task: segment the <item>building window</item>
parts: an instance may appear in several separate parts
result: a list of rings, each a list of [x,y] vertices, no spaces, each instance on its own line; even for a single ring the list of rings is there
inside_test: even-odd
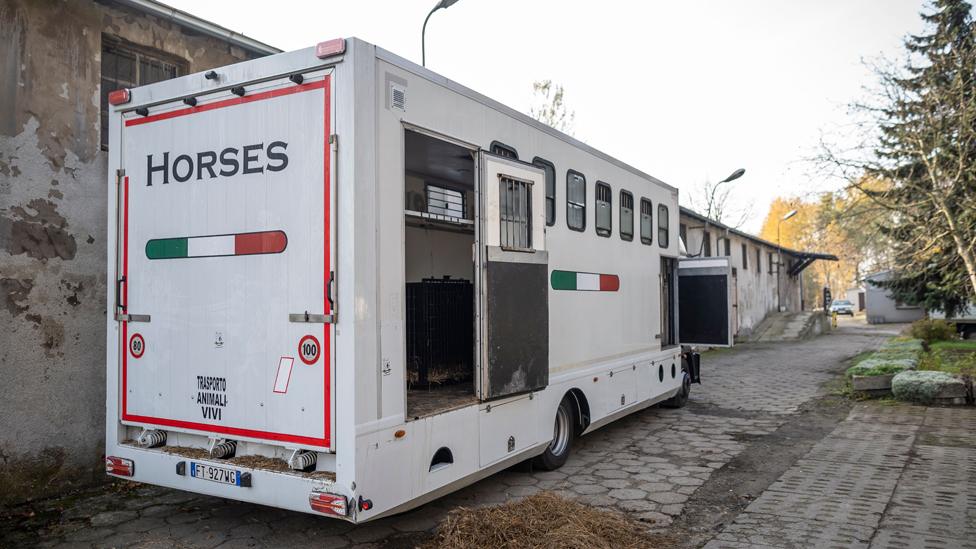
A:
[[[490,146],[490,152],[496,155],[517,160],[519,158],[516,150],[512,147],[504,144],[497,141],[493,141]]]
[[[770,275],[774,274],[774,265],[773,252],[767,252],[768,274],[771,274]]]
[[[554,165],[550,162],[541,158],[537,157],[533,159],[533,164],[543,170],[545,175],[545,197],[546,219],[546,224],[550,226],[554,225],[556,217],[556,194],[555,169]]]
[[[748,268],[748,255],[747,246],[744,242],[741,246],[742,262],[742,268],[745,272]]]
[[[596,231],[598,235],[606,237],[610,236],[612,232],[612,190],[608,184],[598,181],[596,185]]]
[[[723,239],[724,245],[724,256],[729,257],[731,257],[731,242],[729,238],[725,238]]]
[[[641,243],[649,245],[653,243],[652,204],[650,200],[642,197],[640,204],[640,219]]]
[[[101,148],[107,151],[109,138],[109,109],[108,94],[120,88],[131,88],[146,85],[180,76],[186,74],[186,63],[166,55],[165,53],[124,43],[110,36],[102,35],[101,71],[100,97],[101,101]]]
[[[626,191],[620,190],[620,235],[623,240],[628,241],[632,241],[633,237],[634,229],[633,195]]]
[[[679,222],[679,237],[684,245],[687,247],[688,243],[687,238],[687,225]]]
[[[428,184],[426,185],[427,205],[427,213],[439,215],[459,219],[465,219],[465,211],[464,194],[460,191]]]
[[[586,184],[585,177],[581,174],[570,169],[567,173],[567,224],[570,229],[579,231],[585,230],[586,215]]]
[[[658,204],[658,243],[661,248],[665,248],[669,247],[669,211],[667,206],[663,204]]]
[[[500,240],[500,245],[504,248],[523,250],[531,249],[531,182],[500,175],[499,180]]]
[[[705,257],[711,257],[712,253],[711,244],[711,237],[709,231],[703,231],[702,242],[702,255]]]
[[[757,248],[756,249],[756,271],[757,273],[761,273],[761,249]]]

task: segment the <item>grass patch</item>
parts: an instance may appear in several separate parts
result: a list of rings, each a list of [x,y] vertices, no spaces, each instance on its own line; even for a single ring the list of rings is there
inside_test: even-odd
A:
[[[964,348],[951,346],[937,347],[935,343],[932,350],[923,357],[919,366],[919,370],[942,372],[976,377],[976,350],[971,351]],[[958,342],[941,342],[951,344]]]
[[[520,500],[496,506],[473,509],[464,507],[452,510],[438,527],[433,539],[422,545],[422,549],[502,548],[509,549],[533,548],[544,549],[569,548],[573,549],[618,548],[632,549],[676,546],[676,540],[649,534],[646,526],[617,512],[590,507],[548,492],[543,492]]]
[[[976,340],[957,340],[953,341],[943,341],[933,342],[930,346],[930,350],[955,350],[976,352]]]

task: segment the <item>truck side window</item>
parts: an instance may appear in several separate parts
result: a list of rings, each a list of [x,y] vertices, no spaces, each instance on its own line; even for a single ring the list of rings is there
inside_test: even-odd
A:
[[[545,197],[546,219],[546,225],[550,226],[554,225],[556,216],[556,188],[555,175],[556,177],[555,167],[552,163],[539,157],[535,157],[532,164],[544,170],[545,176]]]
[[[586,184],[585,177],[581,174],[570,169],[567,173],[567,224],[570,229],[578,231],[585,231],[586,215]]]
[[[633,196],[629,191],[620,190],[620,235],[623,240],[632,242],[634,230]]]
[[[641,243],[649,245],[653,243],[653,227],[652,204],[650,200],[642,197],[640,204],[640,229]]]
[[[612,232],[612,191],[609,185],[598,181],[596,185],[596,231],[598,235],[606,237],[610,236]]]
[[[490,146],[490,152],[500,156],[517,160],[519,158],[516,149],[497,141],[493,141]]]
[[[669,214],[668,207],[663,204],[658,204],[658,242],[660,247],[665,248],[669,247]]]

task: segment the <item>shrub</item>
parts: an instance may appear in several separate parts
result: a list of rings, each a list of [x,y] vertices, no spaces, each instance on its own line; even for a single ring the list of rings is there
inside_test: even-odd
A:
[[[882,351],[889,352],[901,351],[919,353],[923,352],[923,340],[903,337],[897,337],[885,341],[880,350]]]
[[[951,375],[944,372],[932,371],[905,371],[896,375],[892,381],[892,394],[896,399],[926,404],[933,402],[946,385],[962,383]]]
[[[846,372],[847,377],[851,377],[855,375],[861,376],[886,375],[912,369],[917,365],[917,361],[913,359],[889,360],[877,358],[877,354],[872,356],[849,368]]]
[[[924,318],[916,321],[912,323],[910,331],[912,337],[923,340],[927,343],[957,339],[957,334],[955,325],[942,319],[936,319]]]

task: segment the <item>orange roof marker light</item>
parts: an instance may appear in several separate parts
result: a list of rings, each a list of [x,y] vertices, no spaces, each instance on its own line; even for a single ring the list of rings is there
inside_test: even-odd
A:
[[[344,53],[345,49],[345,39],[341,38],[338,38],[318,43],[316,46],[316,57],[323,59]]]
[[[115,106],[128,103],[131,99],[131,93],[129,89],[125,88],[120,88],[109,93],[108,100],[111,105]]]

